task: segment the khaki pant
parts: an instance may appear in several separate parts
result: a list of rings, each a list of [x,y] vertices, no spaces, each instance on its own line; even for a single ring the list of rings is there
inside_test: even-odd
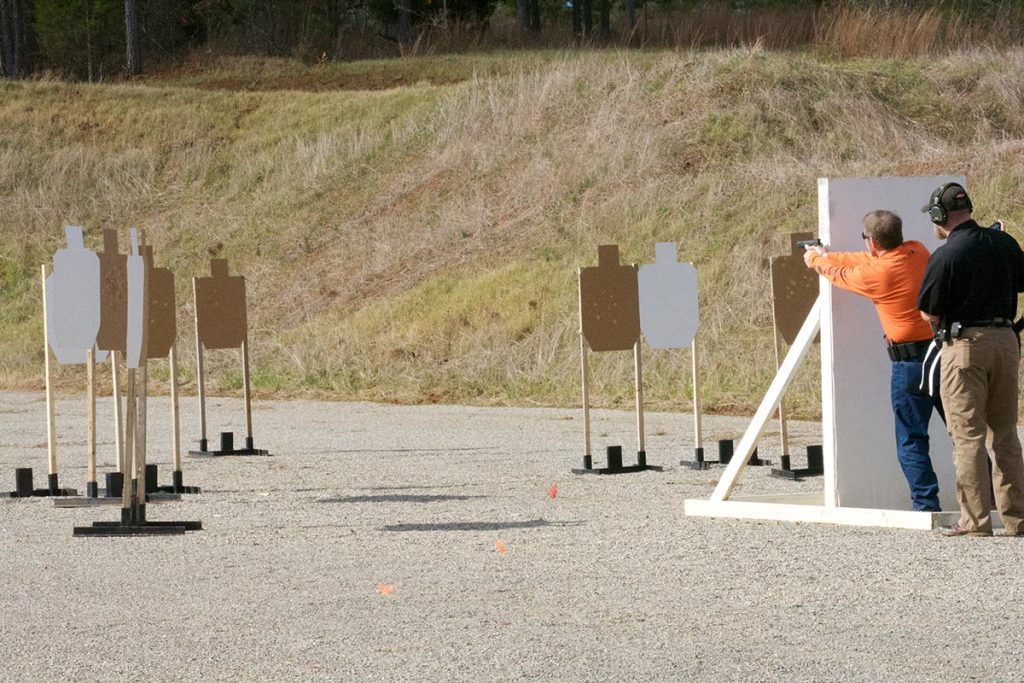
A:
[[[1024,529],[1024,461],[1016,428],[1018,404],[1018,370],[1020,352],[1016,335],[1007,327],[966,328],[962,337],[946,344],[941,352],[941,395],[947,415],[947,428],[953,444],[957,496],[961,511],[960,526],[968,530],[991,531],[992,490],[990,484],[986,438],[990,432],[992,439],[992,482],[998,507],[1006,532],[1015,533]]]

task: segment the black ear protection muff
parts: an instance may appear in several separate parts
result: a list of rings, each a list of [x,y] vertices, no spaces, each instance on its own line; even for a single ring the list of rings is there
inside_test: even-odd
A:
[[[963,186],[955,182],[950,182],[943,185],[934,192],[930,199],[928,210],[928,214],[931,221],[936,224],[944,224],[948,217],[948,210],[960,210],[965,209],[972,210],[973,206]],[[963,190],[963,199],[954,199],[951,206],[947,208],[941,203],[943,194],[951,187],[957,187]]]

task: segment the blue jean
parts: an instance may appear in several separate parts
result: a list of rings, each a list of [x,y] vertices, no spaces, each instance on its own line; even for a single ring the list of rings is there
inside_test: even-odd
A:
[[[892,361],[891,400],[895,423],[895,431],[898,460],[909,485],[913,511],[940,511],[938,481],[930,460],[928,426],[933,407],[933,398],[920,389],[922,369],[921,359],[902,361]]]

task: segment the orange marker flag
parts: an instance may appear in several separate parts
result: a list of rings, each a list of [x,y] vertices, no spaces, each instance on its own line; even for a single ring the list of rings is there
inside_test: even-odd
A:
[[[556,499],[558,494],[557,484],[552,484],[548,490],[548,494],[551,499]]]
[[[495,545],[496,549],[499,554],[504,555],[506,551],[505,543],[501,540],[496,540]]]
[[[380,595],[385,596],[391,595],[394,591],[394,586],[390,584],[383,583],[379,583],[376,588],[376,590]]]

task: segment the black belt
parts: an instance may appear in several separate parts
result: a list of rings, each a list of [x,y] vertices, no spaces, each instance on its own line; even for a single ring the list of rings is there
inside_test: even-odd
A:
[[[896,361],[902,361],[916,359],[923,355],[927,350],[930,345],[932,340],[926,340],[896,343],[887,343],[887,351],[891,360]]]

